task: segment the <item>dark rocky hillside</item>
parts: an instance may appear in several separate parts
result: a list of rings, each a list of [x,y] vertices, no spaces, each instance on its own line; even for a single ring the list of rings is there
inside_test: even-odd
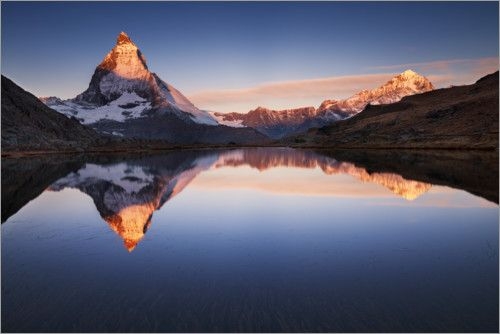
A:
[[[311,129],[306,133],[283,141],[294,146],[354,148],[439,148],[462,149],[498,149],[499,111],[499,73],[495,72],[479,80],[475,84],[434,90],[426,93],[405,97],[399,102],[386,105],[369,105],[361,112],[351,118],[317,129]]]
[[[75,119],[71,119],[49,108],[36,97],[18,86],[8,78],[1,76],[1,83],[1,123],[1,143],[2,151],[28,151],[51,150],[83,150],[95,144],[100,137],[95,131],[81,124]]]

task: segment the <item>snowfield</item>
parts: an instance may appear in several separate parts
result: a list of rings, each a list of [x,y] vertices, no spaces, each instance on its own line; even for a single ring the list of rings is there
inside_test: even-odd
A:
[[[69,117],[73,116],[80,120],[84,124],[91,124],[101,120],[111,120],[119,122],[123,122],[128,119],[137,118],[141,117],[143,111],[151,109],[151,103],[140,97],[134,92],[131,93],[125,92],[117,99],[104,106],[96,107],[73,102],[72,100],[63,101],[62,104],[48,105],[53,109],[64,114]]]

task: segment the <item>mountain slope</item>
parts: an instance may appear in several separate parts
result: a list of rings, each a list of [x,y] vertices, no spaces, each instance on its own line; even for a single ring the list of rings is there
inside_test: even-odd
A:
[[[317,111],[319,115],[331,113],[344,113],[348,115],[353,115],[363,110],[369,104],[374,105],[394,103],[400,101],[403,97],[422,93],[434,90],[434,87],[428,79],[411,70],[407,70],[402,73],[394,77],[383,85],[373,90],[364,90],[344,100],[327,100],[323,102]]]
[[[310,107],[276,111],[260,107],[245,114],[239,113],[213,113],[220,123],[238,127],[245,126],[254,128],[274,139],[278,139],[303,132],[310,128],[324,126],[333,122],[347,118],[356,114],[369,104],[388,104],[396,102],[407,96],[434,90],[434,86],[428,79],[411,70],[407,70],[391,79],[383,85],[373,90],[364,90],[344,100],[325,100],[318,109]]]
[[[308,107],[293,109],[276,111],[261,107],[259,107],[245,114],[235,113],[221,114],[223,113],[212,113],[220,123],[235,127],[247,126],[256,129],[262,133],[272,138],[280,138],[285,134],[301,133],[314,126],[319,126],[324,124],[321,122],[315,122],[316,112],[315,107]]]
[[[489,149],[498,148],[498,126],[499,94],[498,71],[479,80],[475,84],[442,89],[403,98],[400,102],[388,105],[369,105],[361,112],[353,117],[319,129],[312,129],[307,133],[297,137],[289,142],[303,146],[329,146],[342,147],[385,148],[478,148]]]
[[[174,143],[188,144],[197,143],[225,144],[232,142],[242,144],[261,143],[267,139],[255,130],[246,128],[237,130],[229,127],[219,125],[216,119],[207,112],[199,109],[175,88],[162,80],[148,68],[145,57],[139,49],[125,33],[121,32],[117,39],[116,44],[97,67],[86,90],[72,99],[64,101],[55,97],[40,98],[44,103],[69,117],[75,117],[81,122],[89,125],[101,133],[125,137],[167,140]]]
[[[83,149],[93,146],[100,137],[95,131],[81,124],[75,118],[68,118],[53,110],[46,106],[32,94],[22,89],[9,79],[2,75],[1,79],[2,103],[1,110],[2,132],[1,146],[3,152],[10,151],[48,150]]]

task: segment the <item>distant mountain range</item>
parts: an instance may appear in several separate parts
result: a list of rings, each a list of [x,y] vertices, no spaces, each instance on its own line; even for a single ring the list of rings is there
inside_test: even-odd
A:
[[[392,104],[382,105],[368,105],[363,111],[352,117],[318,129],[312,129],[304,134],[283,142],[291,145],[323,147],[366,148],[438,148],[461,149],[465,148],[498,149],[499,121],[499,71],[479,79],[475,84],[440,89],[417,95],[404,97],[401,101]]]
[[[247,113],[213,113],[214,117],[221,123],[231,126],[246,126],[254,128],[272,138],[277,139],[294,134],[304,132],[313,127],[320,127],[352,116],[360,112],[368,105],[390,104],[398,101],[407,96],[431,91],[435,88],[428,79],[411,70],[407,70],[393,78],[381,86],[372,90],[364,90],[344,100],[326,100],[318,108],[308,107],[277,111],[260,107]]]
[[[143,54],[126,33],[122,32],[117,37],[116,44],[97,67],[86,90],[72,99],[62,100],[56,97],[44,97],[40,98],[46,105],[70,117],[74,117],[84,124],[88,125],[100,133],[123,137],[166,140],[171,143],[192,144],[226,144],[230,143],[243,144],[256,144],[266,142],[268,138],[251,128],[234,128],[221,125],[207,112],[199,109],[175,88],[159,78],[157,74],[150,72]]]

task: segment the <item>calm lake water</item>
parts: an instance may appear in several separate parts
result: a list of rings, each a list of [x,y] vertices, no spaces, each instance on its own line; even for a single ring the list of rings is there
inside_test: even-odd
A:
[[[1,275],[2,283],[1,316],[3,332],[237,332],[241,331],[262,332],[498,332],[499,258],[498,153],[486,154],[459,153],[363,152],[317,152],[278,148],[188,151],[138,156],[78,156],[2,159],[2,198]]]

